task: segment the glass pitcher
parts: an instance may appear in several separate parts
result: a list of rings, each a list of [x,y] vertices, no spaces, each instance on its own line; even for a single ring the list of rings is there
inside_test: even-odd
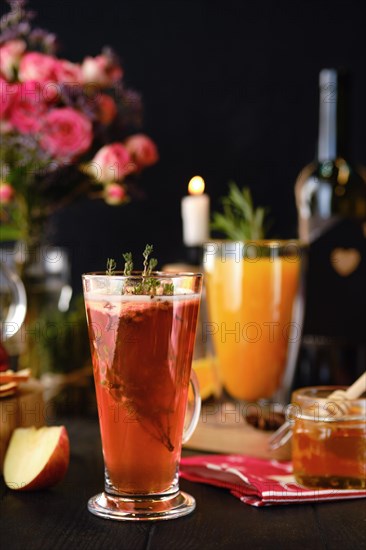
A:
[[[0,370],[4,370],[8,365],[7,354],[14,355],[14,346],[17,347],[15,341],[19,337],[13,338],[19,331],[25,318],[27,306],[26,292],[23,283],[17,274],[4,262],[0,260],[0,302],[1,306],[0,313],[0,355],[1,359]],[[2,345],[6,342],[5,347]],[[6,346],[7,352],[5,351]]]

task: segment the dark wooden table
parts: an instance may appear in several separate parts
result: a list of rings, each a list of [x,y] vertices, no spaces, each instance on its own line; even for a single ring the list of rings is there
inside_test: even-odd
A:
[[[97,421],[93,419],[71,419],[64,422],[68,429],[71,443],[71,456],[70,465],[66,478],[56,487],[47,491],[20,494],[7,489],[1,480],[1,510],[0,545],[3,550],[57,550],[62,549],[93,550],[114,549],[125,550],[158,550],[239,549],[244,548],[267,549],[345,549],[360,550],[366,547],[366,509],[365,500],[360,500],[315,504],[278,506],[258,509],[242,503],[225,490],[181,480],[180,487],[196,497],[197,507],[193,514],[179,519],[155,523],[145,522],[136,523],[108,521],[96,517],[89,513],[86,506],[88,498],[103,489],[103,465]]]

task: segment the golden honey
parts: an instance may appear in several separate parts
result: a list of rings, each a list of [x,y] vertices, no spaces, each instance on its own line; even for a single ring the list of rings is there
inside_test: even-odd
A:
[[[299,483],[308,487],[344,489],[366,489],[366,399],[347,401],[347,407],[340,410],[336,401],[326,398],[337,388],[327,387],[318,388],[305,388],[294,392],[292,399],[292,406],[290,415],[293,422],[293,437],[292,456],[294,476]]]

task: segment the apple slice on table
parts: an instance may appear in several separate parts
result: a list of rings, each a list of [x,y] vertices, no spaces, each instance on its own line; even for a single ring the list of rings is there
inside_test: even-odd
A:
[[[14,430],[4,459],[4,479],[7,486],[12,489],[22,491],[43,489],[55,485],[63,478],[67,470],[69,462],[69,439],[65,426],[58,427],[20,428]]]

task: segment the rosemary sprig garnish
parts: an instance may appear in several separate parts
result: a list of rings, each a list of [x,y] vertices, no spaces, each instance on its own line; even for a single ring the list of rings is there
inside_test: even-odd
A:
[[[232,240],[250,240],[263,239],[265,235],[264,220],[267,213],[266,209],[261,207],[255,208],[253,202],[250,189],[243,187],[241,191],[233,181],[229,185],[229,192],[227,196],[222,199],[223,213],[214,213],[211,228],[220,231],[228,238]]]
[[[107,259],[106,275],[110,275],[109,276],[113,275],[116,269],[116,262],[114,259],[110,258]]]

